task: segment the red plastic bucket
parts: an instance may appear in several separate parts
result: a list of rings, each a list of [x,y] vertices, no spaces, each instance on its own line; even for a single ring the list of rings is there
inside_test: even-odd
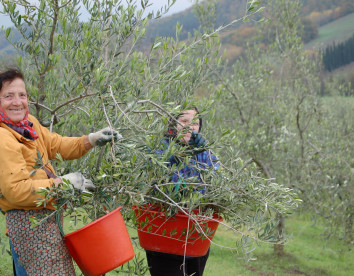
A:
[[[146,206],[140,207],[132,206],[135,212],[138,231],[139,242],[142,248],[148,250],[179,255],[193,256],[195,257],[204,256],[207,252],[210,246],[210,242],[213,238],[219,224],[224,219],[214,213],[212,219],[201,218],[197,218],[197,222],[201,227],[206,236],[202,233],[198,232],[198,228],[195,221],[191,219],[186,215],[182,214],[177,214],[171,217],[167,218],[161,213]],[[197,214],[197,210],[192,213]]]
[[[106,215],[94,221],[82,228],[65,236],[65,242],[69,250],[71,255],[83,273],[83,274],[88,276],[101,275],[118,267],[130,260],[134,257],[134,250],[126,227],[122,216],[120,212],[121,206]]]

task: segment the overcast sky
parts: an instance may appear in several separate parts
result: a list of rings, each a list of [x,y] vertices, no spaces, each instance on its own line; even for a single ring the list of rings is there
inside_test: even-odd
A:
[[[174,13],[182,11],[192,6],[192,0],[176,0],[176,3],[173,5],[168,13],[168,15],[170,15]],[[152,5],[153,3],[152,7],[153,9],[160,8],[167,4],[168,2],[168,0],[151,0],[149,1]]]
[[[192,6],[192,1],[194,0],[176,0],[176,2],[171,8],[167,14],[168,15],[170,15],[184,10]],[[151,0],[148,2],[152,4],[153,5],[149,8],[149,12],[151,10],[157,10],[166,5],[167,5],[168,1],[169,0]],[[0,25],[2,25],[6,27],[12,26],[12,24],[8,17],[1,14],[0,15]],[[137,0],[137,3],[140,3],[140,0]],[[124,3],[124,1],[121,2]]]

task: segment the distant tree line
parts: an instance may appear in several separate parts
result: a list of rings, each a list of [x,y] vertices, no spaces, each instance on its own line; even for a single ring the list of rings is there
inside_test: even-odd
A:
[[[354,35],[353,33],[352,37],[345,41],[341,43],[337,44],[333,43],[333,45],[329,46],[324,50],[323,55],[323,60],[324,66],[327,71],[331,71],[335,69],[348,64],[354,61]]]
[[[354,12],[354,2],[351,0],[339,0],[341,1],[335,0],[301,0],[303,7],[301,13],[304,17],[305,16],[317,25],[317,27],[321,26],[344,16]]]

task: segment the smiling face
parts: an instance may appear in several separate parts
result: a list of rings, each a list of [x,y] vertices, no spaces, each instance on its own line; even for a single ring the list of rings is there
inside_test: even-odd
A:
[[[3,110],[7,115],[7,116],[13,123],[17,123],[23,120],[28,110],[28,98],[26,89],[24,81],[20,78],[16,78],[15,80],[9,81],[4,82],[0,91],[0,105]]]
[[[184,136],[181,140],[181,142],[188,143],[191,137],[192,130],[193,131],[199,132],[200,123],[197,114],[196,110],[186,110],[182,112],[184,113],[178,117],[178,121],[182,124],[177,124],[177,128],[176,126],[178,132],[184,134]]]

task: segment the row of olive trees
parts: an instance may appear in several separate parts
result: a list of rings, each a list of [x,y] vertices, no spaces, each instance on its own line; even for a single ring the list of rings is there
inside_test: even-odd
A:
[[[353,223],[353,205],[351,201],[353,186],[353,162],[352,143],[353,139],[352,122],[353,110],[350,104],[346,107],[342,106],[334,99],[326,99],[325,104],[336,106],[326,110],[322,103],[324,99],[318,97],[320,89],[320,64],[317,57],[310,57],[302,50],[299,13],[301,7],[298,1],[273,0],[268,6],[266,12],[268,21],[259,26],[260,33],[274,43],[265,50],[257,46],[250,46],[245,56],[233,65],[233,72],[229,78],[227,73],[216,69],[214,74],[220,93],[218,100],[218,113],[215,119],[217,125],[227,125],[236,132],[235,148],[240,152],[243,158],[252,160],[264,175],[297,190],[304,201],[304,207],[325,219],[328,229],[343,231],[347,239],[352,241]],[[284,218],[280,217],[278,228],[279,237],[284,236]],[[275,245],[276,252],[283,254],[283,245]],[[327,233],[335,234],[335,230]],[[339,108],[340,112],[333,112]]]

